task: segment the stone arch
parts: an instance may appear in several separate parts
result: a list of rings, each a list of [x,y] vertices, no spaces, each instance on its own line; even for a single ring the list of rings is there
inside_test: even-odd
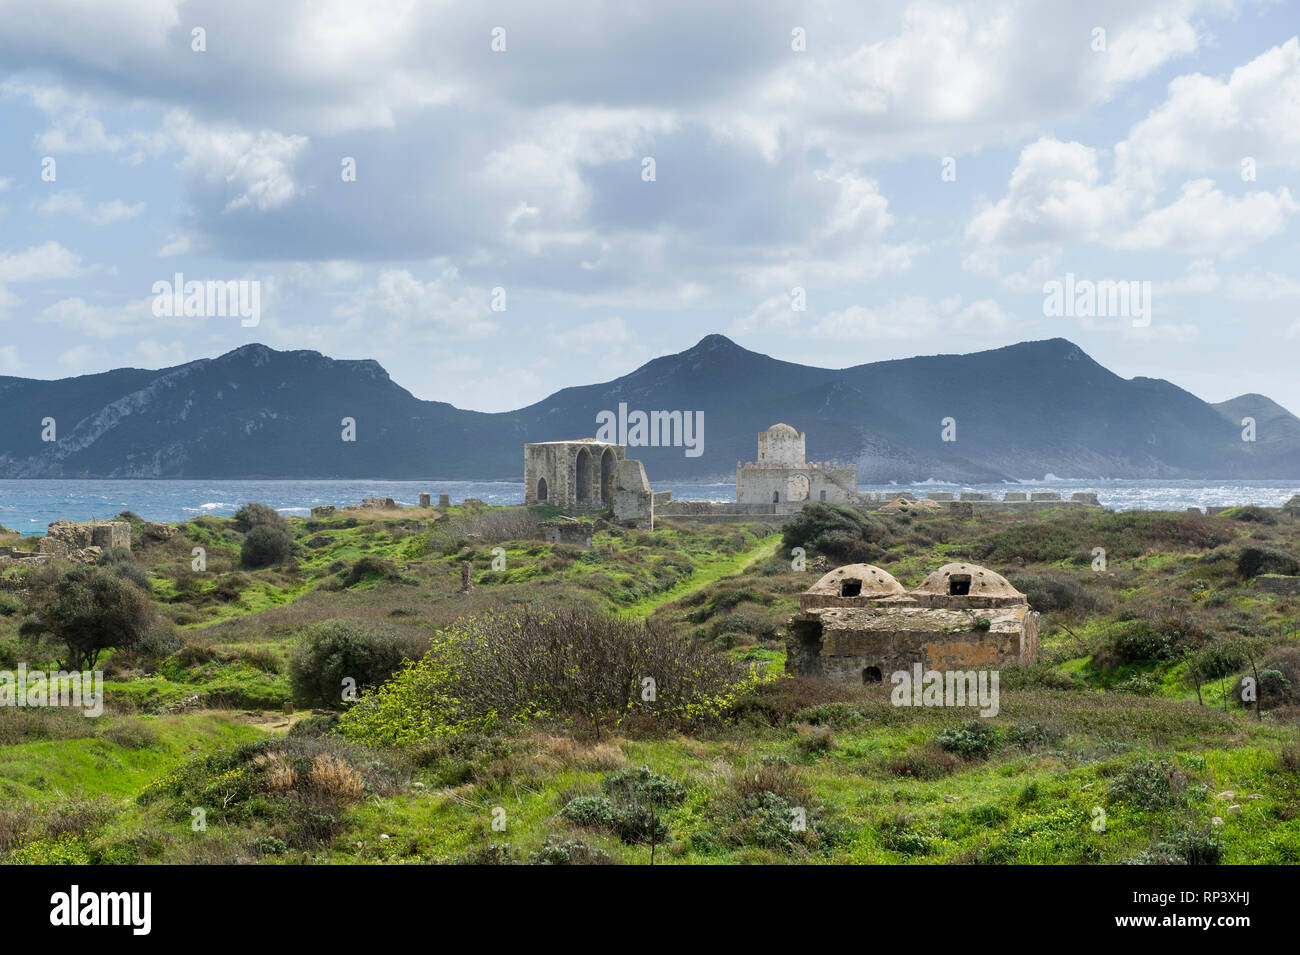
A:
[[[577,453],[575,465],[576,479],[576,486],[575,503],[579,505],[590,503],[592,494],[591,485],[592,457],[587,448],[581,448]]]
[[[544,503],[548,501],[548,488],[546,480],[544,477],[539,477],[537,483],[537,501]]]
[[[617,462],[616,457],[612,449],[606,448],[600,457],[600,503],[607,505],[611,503],[613,498],[613,491],[617,473]]]

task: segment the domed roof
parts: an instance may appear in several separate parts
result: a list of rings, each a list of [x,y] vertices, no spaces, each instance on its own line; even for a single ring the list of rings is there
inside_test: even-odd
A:
[[[798,432],[793,427],[783,423],[777,423],[767,429],[768,434],[798,437]]]
[[[905,592],[901,584],[889,573],[873,565],[861,564],[853,564],[840,567],[827,573],[805,592],[811,594],[827,594],[837,596],[869,596],[876,597],[900,595]],[[843,585],[844,581],[857,581],[861,585],[858,593],[850,594],[843,593]]]
[[[975,597],[1024,597],[1003,576],[974,564],[956,562],[947,564],[932,572],[912,593],[923,594],[968,596]],[[960,589],[965,582],[969,584],[968,589]],[[954,577],[959,588],[954,590]],[[960,579],[967,578],[967,582]]]

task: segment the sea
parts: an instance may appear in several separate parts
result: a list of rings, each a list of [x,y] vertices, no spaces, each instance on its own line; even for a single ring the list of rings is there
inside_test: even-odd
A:
[[[473,497],[491,504],[520,504],[525,492],[521,482],[345,480],[86,480],[0,479],[0,525],[26,535],[43,533],[53,520],[106,520],[128,509],[146,520],[167,523],[181,522],[203,514],[227,516],[249,500],[268,504],[287,516],[308,514],[314,505],[359,503],[364,497],[390,497],[402,505],[417,505],[421,491],[431,493],[435,504],[440,494],[447,493],[454,504]],[[1209,481],[1069,480],[1048,475],[1044,480],[965,485],[931,481],[909,484],[860,485],[861,492],[910,491],[920,498],[930,491],[991,493],[998,498],[1007,490],[1059,491],[1066,498],[1075,491],[1095,492],[1102,506],[1116,510],[1184,510],[1189,507],[1257,505],[1278,506],[1300,491],[1300,481]],[[655,483],[655,490],[670,490],[674,500],[735,501],[735,483]]]

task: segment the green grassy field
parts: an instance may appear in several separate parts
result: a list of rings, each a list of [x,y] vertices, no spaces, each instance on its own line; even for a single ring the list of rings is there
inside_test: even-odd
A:
[[[785,624],[816,571],[795,572],[771,526],[663,522],[653,533],[597,525],[591,550],[542,542],[535,523],[551,513],[515,508],[451,508],[291,520],[293,559],[258,571],[239,566],[241,534],[229,519],[200,518],[158,541],[134,526],[133,553],[152,578],[155,605],[174,630],[170,644],[147,652],[109,652],[102,660],[108,709],[99,719],[55,709],[0,708],[0,859],[9,862],[429,862],[1300,863],[1300,602],[1262,591],[1253,578],[1300,551],[1300,524],[1276,513],[1245,509],[1224,516],[1056,511],[962,519],[941,515],[883,517],[869,557],[910,586],[947,560],[970,559],[1007,575],[1043,614],[1040,662],[1003,670],[999,713],[972,725],[973,712],[892,706],[888,687],[839,686],[783,677]],[[369,747],[337,735],[336,718],[325,710],[285,712],[293,693],[289,662],[305,630],[324,620],[346,620],[426,643],[454,621],[529,605],[585,608],[684,634],[761,675],[719,718],[684,730],[631,718],[599,731],[559,713],[502,721],[401,747]],[[9,569],[0,580],[0,668],[55,666],[60,648],[17,633],[28,606],[22,571]],[[1242,706],[1236,683],[1259,672],[1264,711]],[[461,594],[461,563],[471,563],[474,587]],[[193,547],[205,548],[207,569],[193,570]]]

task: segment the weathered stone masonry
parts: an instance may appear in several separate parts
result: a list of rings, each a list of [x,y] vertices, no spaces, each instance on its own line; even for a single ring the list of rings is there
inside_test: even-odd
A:
[[[922,584],[908,593],[888,572],[870,565],[849,565],[827,573],[800,597],[801,612],[789,622],[786,672],[840,682],[860,684],[878,682],[917,663],[934,670],[981,669],[1036,662],[1038,646],[1038,614],[1028,607],[1027,599],[1002,576],[975,565],[954,562],[933,572]]]

